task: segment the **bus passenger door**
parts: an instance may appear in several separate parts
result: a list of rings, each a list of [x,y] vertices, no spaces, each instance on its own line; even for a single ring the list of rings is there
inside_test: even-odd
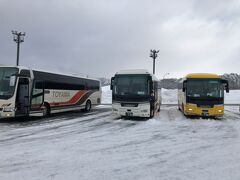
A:
[[[35,81],[33,85],[32,93],[31,98],[31,106],[29,115],[32,116],[43,116],[42,106],[44,102],[44,85],[43,81]]]
[[[28,114],[29,110],[29,103],[30,105],[29,96],[29,80],[28,78],[24,78],[20,77],[19,79],[17,91],[16,102],[16,116],[26,116]]]

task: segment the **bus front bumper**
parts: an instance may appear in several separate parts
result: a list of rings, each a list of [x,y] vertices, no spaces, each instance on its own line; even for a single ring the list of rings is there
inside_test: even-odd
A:
[[[199,116],[203,116],[210,117],[210,116],[215,117],[222,117],[224,114],[224,105],[215,105],[211,108],[199,107],[195,104],[186,104],[184,108],[184,111],[185,115]]]
[[[136,107],[125,107],[121,106],[121,103],[113,103],[112,106],[112,110],[113,114],[121,116],[136,117],[150,117],[150,103],[143,103],[145,104],[138,103],[138,106]]]

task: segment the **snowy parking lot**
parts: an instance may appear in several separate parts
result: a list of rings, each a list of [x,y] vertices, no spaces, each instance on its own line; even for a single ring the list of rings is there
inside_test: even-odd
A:
[[[59,180],[72,179],[85,179],[89,180],[110,179],[184,179],[205,179],[240,180],[240,158],[239,154],[240,150],[240,118],[239,107],[226,107],[225,115],[223,119],[218,120],[210,119],[190,119],[185,117],[179,112],[175,106],[163,106],[160,112],[153,119],[145,120],[126,120],[112,115],[110,106],[99,106],[89,113],[73,112],[55,115],[51,117],[0,123],[0,179],[9,180],[34,179],[55,179]],[[174,102],[175,96],[175,90],[163,92],[164,101]],[[104,90],[103,94],[105,103],[109,102],[110,98],[110,91]],[[228,96],[229,102],[238,98],[240,94],[234,90],[234,97]]]

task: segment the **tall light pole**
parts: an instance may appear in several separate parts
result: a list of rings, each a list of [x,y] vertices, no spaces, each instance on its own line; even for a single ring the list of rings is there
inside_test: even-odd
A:
[[[155,59],[156,59],[158,55],[156,54],[160,51],[159,50],[155,51],[157,50],[150,50],[150,57],[154,58],[153,59],[153,74],[155,74]]]
[[[18,67],[19,63],[19,57],[20,43],[24,42],[24,37],[26,33],[24,32],[25,33],[14,31],[12,31],[13,36],[13,40],[17,43],[17,59],[16,64]]]

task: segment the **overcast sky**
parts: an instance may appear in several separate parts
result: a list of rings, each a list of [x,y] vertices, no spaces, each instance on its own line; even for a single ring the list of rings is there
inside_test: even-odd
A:
[[[98,77],[105,77],[110,78],[117,71],[124,69],[145,68],[152,72],[152,61],[149,55],[152,48],[160,51],[156,64],[156,75],[161,79],[165,73],[170,73],[169,77],[181,77],[188,73],[195,72],[208,72],[221,74],[226,73],[240,73],[240,1],[224,0],[122,0],[43,0],[36,1],[30,0],[0,0],[0,64],[15,65],[16,61],[16,45],[13,41],[11,31],[15,30],[26,32],[25,42],[21,44],[20,59],[20,64],[29,67],[72,74],[83,74]]]

